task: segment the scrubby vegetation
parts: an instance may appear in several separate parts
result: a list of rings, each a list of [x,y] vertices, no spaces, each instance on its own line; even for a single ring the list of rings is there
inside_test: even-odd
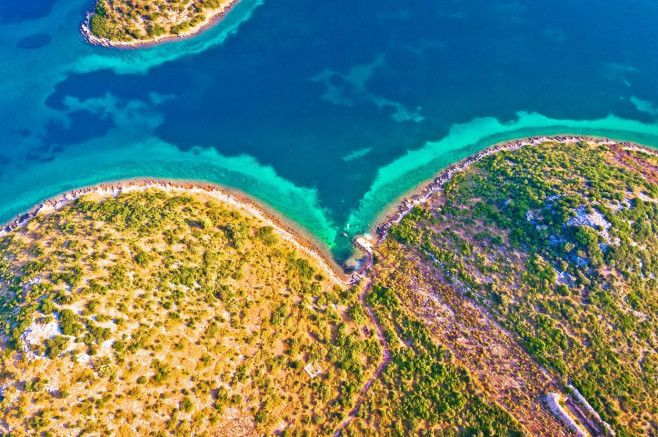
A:
[[[103,199],[84,198],[51,215],[39,215],[25,227],[12,232],[0,242],[0,306],[4,343],[1,365],[1,433],[55,435],[268,435],[285,430],[286,435],[317,435],[335,427],[355,404],[355,393],[371,375],[382,357],[379,343],[363,333],[374,328],[367,317],[355,321],[347,313],[359,314],[359,303],[352,291],[328,280],[321,269],[267,225],[201,195],[170,195],[158,190]],[[304,369],[309,364],[317,375],[312,378]]]
[[[568,435],[565,426],[545,405],[548,392],[564,400],[572,383],[597,412],[560,401],[593,435],[603,434],[604,420],[621,436],[655,433],[658,419],[657,342],[658,322],[658,158],[647,152],[623,149],[616,145],[550,143],[492,154],[459,173],[437,193],[390,229],[390,237],[374,250],[374,266],[358,286],[346,287],[270,225],[203,194],[174,194],[153,190],[110,197],[87,196],[55,212],[40,214],[0,240],[0,321],[3,333],[0,366],[0,432],[13,435],[333,435],[338,428],[344,435]]]
[[[528,353],[551,373],[575,386],[619,435],[654,434],[658,428],[658,347],[656,335],[658,331],[658,175],[655,156],[643,152],[627,151],[615,145],[549,143],[491,155],[458,174],[424,207],[419,207],[390,230],[397,251],[382,249],[387,255],[404,257],[403,252],[414,253],[446,283],[488,310],[502,326],[510,330]]]
[[[396,296],[378,284],[365,299],[385,328],[390,350],[383,348],[377,329],[359,295],[363,289],[331,282],[325,270],[303,255],[274,228],[203,195],[175,195],[153,190],[110,197],[87,196],[55,212],[37,215],[25,227],[14,230],[0,242],[0,309],[4,337],[2,361],[2,433],[51,435],[273,435],[333,435],[359,407],[359,416],[342,431],[348,434],[406,435],[424,430],[466,435],[514,435],[521,429],[514,419],[483,393],[466,369],[455,362],[448,350],[438,344],[421,321],[405,308]]]
[[[390,379],[382,378],[381,394],[373,391],[369,402],[375,412],[360,416],[370,424],[387,424],[399,434],[401,424],[408,424],[405,433],[424,431],[440,432],[449,435],[469,430],[466,434],[502,435],[506,434],[560,435],[562,427],[558,420],[546,407],[544,399],[547,393],[560,391],[559,385],[544,373],[522,348],[479,308],[460,292],[446,283],[422,254],[405,248],[390,238],[376,250],[378,259],[373,269],[375,289],[368,299],[385,329],[394,354],[402,356],[403,362],[395,361],[385,370]],[[491,407],[497,404],[507,412]],[[473,395],[475,391],[481,394],[480,400]],[[487,399],[488,405],[481,404],[481,398]],[[458,367],[463,367],[464,373],[456,372]],[[394,416],[387,411],[396,411]]]
[[[514,418],[487,397],[473,380],[467,369],[455,364],[453,355],[434,338],[423,322],[414,316],[393,291],[378,283],[367,295],[367,303],[373,309],[379,324],[383,327],[391,353],[390,360],[379,379],[375,380],[356,418],[347,430],[346,435],[376,435],[397,436],[420,435],[462,435],[511,436],[522,435],[522,429]]]
[[[205,21],[208,15],[214,11],[227,7],[232,4],[234,0],[146,0],[142,1],[124,0],[98,0],[90,19],[89,25],[91,33],[95,36],[113,41],[126,42],[148,40],[163,36],[175,36],[195,28]]]

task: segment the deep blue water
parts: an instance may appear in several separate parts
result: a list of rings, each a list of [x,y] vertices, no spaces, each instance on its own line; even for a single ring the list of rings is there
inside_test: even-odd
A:
[[[91,0],[42,0],[27,2],[8,0],[0,3],[0,114],[0,221],[5,221],[39,201],[67,189],[124,177],[149,176],[207,180],[244,190],[306,227],[343,259],[350,241],[341,235],[349,222],[349,235],[366,231],[378,212],[393,199],[452,162],[501,140],[527,135],[573,133],[605,135],[658,146],[658,87],[654,84],[658,73],[658,7],[653,1],[565,0],[523,2],[498,0],[385,2],[371,1],[303,2],[288,0],[243,0],[221,24],[193,39],[141,50],[119,50],[88,46],[77,31]]]
[[[28,1],[18,0],[5,0],[0,5],[0,23],[9,23],[27,21],[44,17],[49,13],[54,2],[53,0],[32,0]]]

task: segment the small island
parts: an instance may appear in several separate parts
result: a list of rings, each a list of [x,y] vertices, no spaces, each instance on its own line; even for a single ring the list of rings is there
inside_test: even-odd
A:
[[[208,26],[222,18],[238,0],[148,0],[136,2],[129,0],[98,0],[92,11],[88,13],[85,21],[82,26],[82,33],[86,40],[92,44],[110,47],[136,47],[156,44],[172,38],[180,38],[190,36],[199,32]]]

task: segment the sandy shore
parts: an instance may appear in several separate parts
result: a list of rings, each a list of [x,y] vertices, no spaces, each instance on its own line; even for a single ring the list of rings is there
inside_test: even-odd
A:
[[[94,12],[88,12],[80,30],[83,37],[87,42],[93,45],[116,48],[142,48],[154,46],[175,40],[187,39],[195,36],[210,28],[222,20],[240,0],[232,0],[218,9],[205,11],[206,15],[206,19],[194,27],[178,35],[163,35],[156,37],[142,40],[128,41],[113,41],[106,38],[101,38],[92,34],[90,28],[90,19]]]
[[[583,141],[596,144],[617,145],[628,150],[638,150],[657,155],[657,151],[649,147],[626,141],[619,141],[600,137],[564,134],[565,135],[529,137],[511,140],[495,144],[477,153],[450,165],[431,178],[403,194],[394,201],[377,216],[372,227],[373,235],[370,242],[375,245],[380,244],[387,237],[390,227],[394,224],[399,223],[415,206],[425,204],[435,192],[439,192],[445,183],[451,180],[454,175],[486,157],[498,152],[516,150],[526,146],[536,146],[547,142],[576,143]]]
[[[274,228],[281,238],[293,244],[298,250],[316,261],[319,267],[324,271],[325,275],[335,282],[344,284],[350,282],[350,278],[334,260],[331,254],[315,239],[310,235],[304,233],[297,224],[291,222],[276,212],[257,202],[243,193],[214,184],[188,181],[178,181],[154,179],[134,179],[107,183],[78,189],[58,195],[35,206],[29,212],[20,215],[8,223],[2,226],[0,230],[0,239],[16,228],[23,227],[34,217],[41,213],[45,213],[60,209],[73,201],[86,195],[97,195],[103,197],[115,196],[124,193],[157,189],[170,193],[196,193],[208,196],[246,213],[251,216]]]

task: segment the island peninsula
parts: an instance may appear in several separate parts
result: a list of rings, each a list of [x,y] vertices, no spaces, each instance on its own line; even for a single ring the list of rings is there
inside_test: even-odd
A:
[[[375,435],[598,436],[653,435],[657,427],[658,237],[658,156],[648,148],[611,140],[571,136],[517,140],[498,145],[453,165],[406,199],[379,224],[376,237],[358,237],[355,242],[366,254],[361,269],[347,276],[308,239],[251,201],[209,186],[152,181],[111,184],[79,190],[45,203],[0,230],[0,319],[2,323],[0,431],[14,435],[281,435]]]
[[[180,38],[194,35],[222,18],[240,0],[144,0],[137,2],[130,0],[97,0],[93,10],[88,13],[81,30],[86,40],[93,44],[111,47],[138,47],[156,44],[172,38]]]

